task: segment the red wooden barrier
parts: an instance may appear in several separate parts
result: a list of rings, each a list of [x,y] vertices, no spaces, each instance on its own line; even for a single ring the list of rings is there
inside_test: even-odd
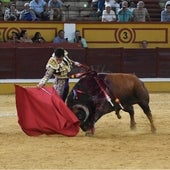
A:
[[[45,70],[45,66],[54,49],[58,47],[63,47],[68,50],[70,58],[74,60],[88,65],[92,68],[99,72],[115,72],[134,73],[138,76],[142,78],[153,77],[170,77],[170,49],[165,48],[145,49],[126,49],[122,48],[104,49],[87,49],[81,48],[72,44],[71,45],[67,43],[58,45],[52,43],[36,44],[22,44],[0,43],[0,79],[28,79],[41,78],[44,74]]]
[[[156,49],[135,49],[137,50],[131,49],[127,49],[123,51],[123,72],[128,72],[133,73],[139,76],[140,77],[157,77],[157,54],[155,50]]]
[[[0,78],[2,79],[6,78],[4,79],[13,78],[13,80],[16,76],[16,57],[15,53],[16,49],[12,47],[7,47],[5,48],[0,48]]]

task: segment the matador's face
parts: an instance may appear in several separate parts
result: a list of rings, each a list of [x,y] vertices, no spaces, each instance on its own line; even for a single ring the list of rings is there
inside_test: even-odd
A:
[[[56,58],[58,64],[61,64],[63,60],[63,57],[59,57],[61,58]]]

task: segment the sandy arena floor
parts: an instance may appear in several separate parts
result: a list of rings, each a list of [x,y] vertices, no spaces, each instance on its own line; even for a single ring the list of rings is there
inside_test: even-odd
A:
[[[129,115],[121,111],[122,119],[118,120],[114,113],[110,113],[101,118],[96,124],[96,134],[92,137],[83,136],[85,135],[82,131],[75,137],[67,137],[59,135],[54,135],[48,136],[44,135],[37,137],[29,137],[23,133],[17,122],[15,103],[15,95],[0,95],[0,169],[74,169],[72,170],[79,169],[170,169],[170,94],[166,93],[160,94],[150,94],[151,101],[149,102],[157,129],[157,134],[151,134],[149,122],[138,106],[135,106],[137,127],[136,131],[131,131],[129,127]]]

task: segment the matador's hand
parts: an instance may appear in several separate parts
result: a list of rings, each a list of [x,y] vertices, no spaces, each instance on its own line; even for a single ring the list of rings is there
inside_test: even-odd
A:
[[[39,88],[41,88],[45,85],[44,84],[40,83],[36,86]]]

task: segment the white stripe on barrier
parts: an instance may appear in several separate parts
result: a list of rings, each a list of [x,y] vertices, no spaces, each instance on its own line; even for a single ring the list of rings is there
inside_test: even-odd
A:
[[[0,84],[5,83],[39,83],[40,79],[0,79]],[[72,83],[73,81],[73,83],[78,81],[80,79],[69,79],[69,82]],[[47,82],[52,83],[54,82],[54,79],[51,79]]]
[[[0,84],[5,83],[39,83],[40,79],[0,79]],[[170,82],[170,78],[140,78],[140,80],[142,80],[144,82]],[[74,82],[73,83],[78,81],[80,79],[71,79],[70,77],[69,81],[70,83]],[[47,82],[52,83],[53,83],[54,79],[51,79]]]

